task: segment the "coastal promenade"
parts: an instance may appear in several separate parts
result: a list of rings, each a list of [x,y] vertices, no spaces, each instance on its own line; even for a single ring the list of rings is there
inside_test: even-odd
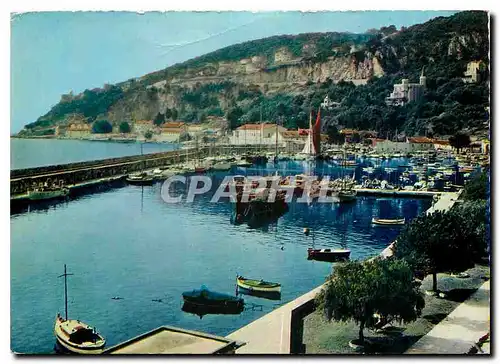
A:
[[[403,189],[401,190],[391,189],[393,190],[386,189],[364,188],[355,188],[357,194],[362,195],[390,196],[399,197],[432,197],[435,195],[440,195],[445,192],[431,191],[406,190]]]
[[[486,281],[480,288],[433,328],[424,336],[413,345],[405,354],[466,354],[478,344],[479,339],[490,332],[490,281]]]
[[[298,354],[303,353],[302,335],[303,327],[303,318],[314,311],[314,301],[316,296],[324,288],[324,284],[275,310],[226,336],[229,339],[244,342],[247,344],[237,350],[235,354]],[[429,213],[438,210],[445,210],[449,209],[456,203],[459,198],[461,191],[459,192],[450,192],[440,193],[440,199],[426,212]],[[386,258],[393,255],[394,242],[381,252],[380,256]]]

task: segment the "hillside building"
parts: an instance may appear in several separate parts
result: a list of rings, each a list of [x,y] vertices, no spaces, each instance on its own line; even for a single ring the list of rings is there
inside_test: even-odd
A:
[[[138,135],[145,135],[145,133],[149,131],[153,131],[155,126],[154,125],[152,120],[140,120],[135,122],[132,131]]]
[[[467,64],[467,68],[465,72],[464,73],[464,77],[462,80],[466,83],[476,83],[480,82],[481,78],[481,72],[480,68],[482,63],[481,61],[472,61]]]
[[[271,123],[261,123],[259,124],[246,124],[239,127],[234,130],[232,134],[229,138],[229,143],[235,145],[267,144],[272,144],[276,142],[275,138],[276,128],[280,134],[288,130],[281,126]]]
[[[445,148],[445,141],[431,139],[426,137],[410,137],[404,142],[376,139],[372,139],[372,145],[374,146],[374,150],[378,153],[401,153],[405,154],[412,153],[420,151],[427,151],[436,149],[447,149],[447,147]]]
[[[91,134],[92,128],[90,124],[84,123],[72,123],[67,127],[66,132],[66,136],[70,138],[81,138],[86,137]]]
[[[184,135],[188,133],[188,129],[186,123],[182,122],[167,122],[162,124],[159,131],[159,134],[155,136],[156,141],[169,142],[176,142]]]
[[[424,71],[423,69],[418,83],[409,83],[409,79],[402,79],[401,84],[395,84],[393,91],[390,96],[386,98],[386,104],[392,106],[402,106],[409,102],[413,102],[417,101],[422,97],[426,87],[426,78],[424,75]]]

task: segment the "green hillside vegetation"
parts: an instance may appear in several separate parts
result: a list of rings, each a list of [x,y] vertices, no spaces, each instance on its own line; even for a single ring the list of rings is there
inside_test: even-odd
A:
[[[280,120],[288,128],[307,127],[311,109],[316,113],[326,94],[339,105],[332,109],[322,111],[323,125],[377,131],[383,136],[395,134],[396,130],[407,135],[452,135],[459,131],[474,133],[487,131],[489,118],[486,108],[489,104],[489,43],[488,16],[486,12],[468,11],[448,17],[441,17],[398,31],[393,25],[370,31],[365,34],[323,33],[277,36],[233,45],[134,80],[100,89],[88,90],[79,95],[63,95],[61,101],[37,121],[26,126],[27,130],[52,126],[71,114],[83,115],[89,123],[102,119],[112,120],[106,115],[117,103],[126,109],[148,106],[151,111],[148,115],[158,126],[168,120],[203,121],[209,116],[226,116],[233,128],[244,123],[266,120]],[[301,57],[303,65],[323,61],[329,57],[342,57],[348,61],[377,57],[385,73],[383,77],[370,79],[366,85],[356,86],[350,82],[327,80],[322,83],[309,82],[300,88],[268,93],[266,87],[227,81],[196,85],[190,88],[170,84],[158,89],[150,85],[174,76],[212,67],[215,62],[233,61],[258,55],[266,57],[270,65],[275,51],[285,46],[294,56]],[[417,83],[424,66],[427,79],[427,88],[422,99],[401,107],[386,106],[385,100],[392,90],[394,83],[400,83],[403,77]],[[465,84],[462,79],[467,63],[476,60],[482,60],[481,83]],[[158,96],[167,93],[176,98],[178,105],[158,117]],[[304,45],[312,45],[313,52],[304,53]],[[351,45],[356,45],[356,52],[350,53]]]

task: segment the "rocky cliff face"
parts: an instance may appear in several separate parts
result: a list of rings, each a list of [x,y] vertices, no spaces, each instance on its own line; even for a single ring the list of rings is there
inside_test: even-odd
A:
[[[308,83],[319,83],[330,79],[334,82],[345,81],[352,81],[356,84],[365,83],[369,78],[383,76],[384,72],[379,59],[368,51],[363,59],[359,60],[353,55],[334,57],[329,57],[326,61],[315,63],[291,57],[289,52],[282,47],[275,56],[275,61],[269,64],[261,57],[257,56],[232,62],[221,62],[206,65],[196,69],[189,69],[185,72],[174,77],[161,80],[127,93],[125,97],[111,106],[107,113],[100,114],[97,118],[104,118],[115,124],[125,120],[133,122],[139,120],[151,120],[159,113],[164,113],[166,109],[177,109],[186,112],[196,111],[195,107],[183,100],[183,94],[204,85],[230,82],[233,86],[228,90],[216,93],[219,108],[224,111],[237,99],[239,92],[251,89],[258,89],[263,95],[281,92],[298,93],[305,88]]]
[[[230,81],[245,84],[274,84],[278,83],[299,84],[323,82],[329,78],[336,82],[341,81],[366,80],[374,76],[379,77],[385,75],[379,59],[368,52],[363,60],[359,61],[353,56],[330,57],[324,62],[313,63],[300,59],[287,59],[277,58],[281,61],[269,65],[265,63],[257,56],[251,59],[245,59],[233,62],[223,62],[208,65],[198,70],[190,70],[171,79],[155,82],[152,86],[160,89],[170,85],[180,85],[189,87],[198,83],[210,83],[220,81]]]

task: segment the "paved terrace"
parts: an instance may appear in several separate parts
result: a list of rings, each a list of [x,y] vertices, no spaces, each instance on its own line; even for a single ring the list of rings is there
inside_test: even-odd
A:
[[[314,300],[316,296],[322,289],[324,285],[322,285],[288,303],[232,333],[225,338],[243,342],[247,344],[236,351],[237,354],[282,354],[299,353],[302,340],[302,321],[304,317],[311,313],[314,309]],[[440,193],[440,199],[426,212],[429,213],[438,210],[446,210],[452,207],[459,198],[460,193],[451,192],[449,193]],[[388,257],[393,254],[392,249],[394,242],[381,252],[380,256],[384,257]]]
[[[469,298],[461,304],[451,313],[411,347],[405,354],[467,354],[478,342],[481,337],[490,332],[490,281],[487,281]]]

